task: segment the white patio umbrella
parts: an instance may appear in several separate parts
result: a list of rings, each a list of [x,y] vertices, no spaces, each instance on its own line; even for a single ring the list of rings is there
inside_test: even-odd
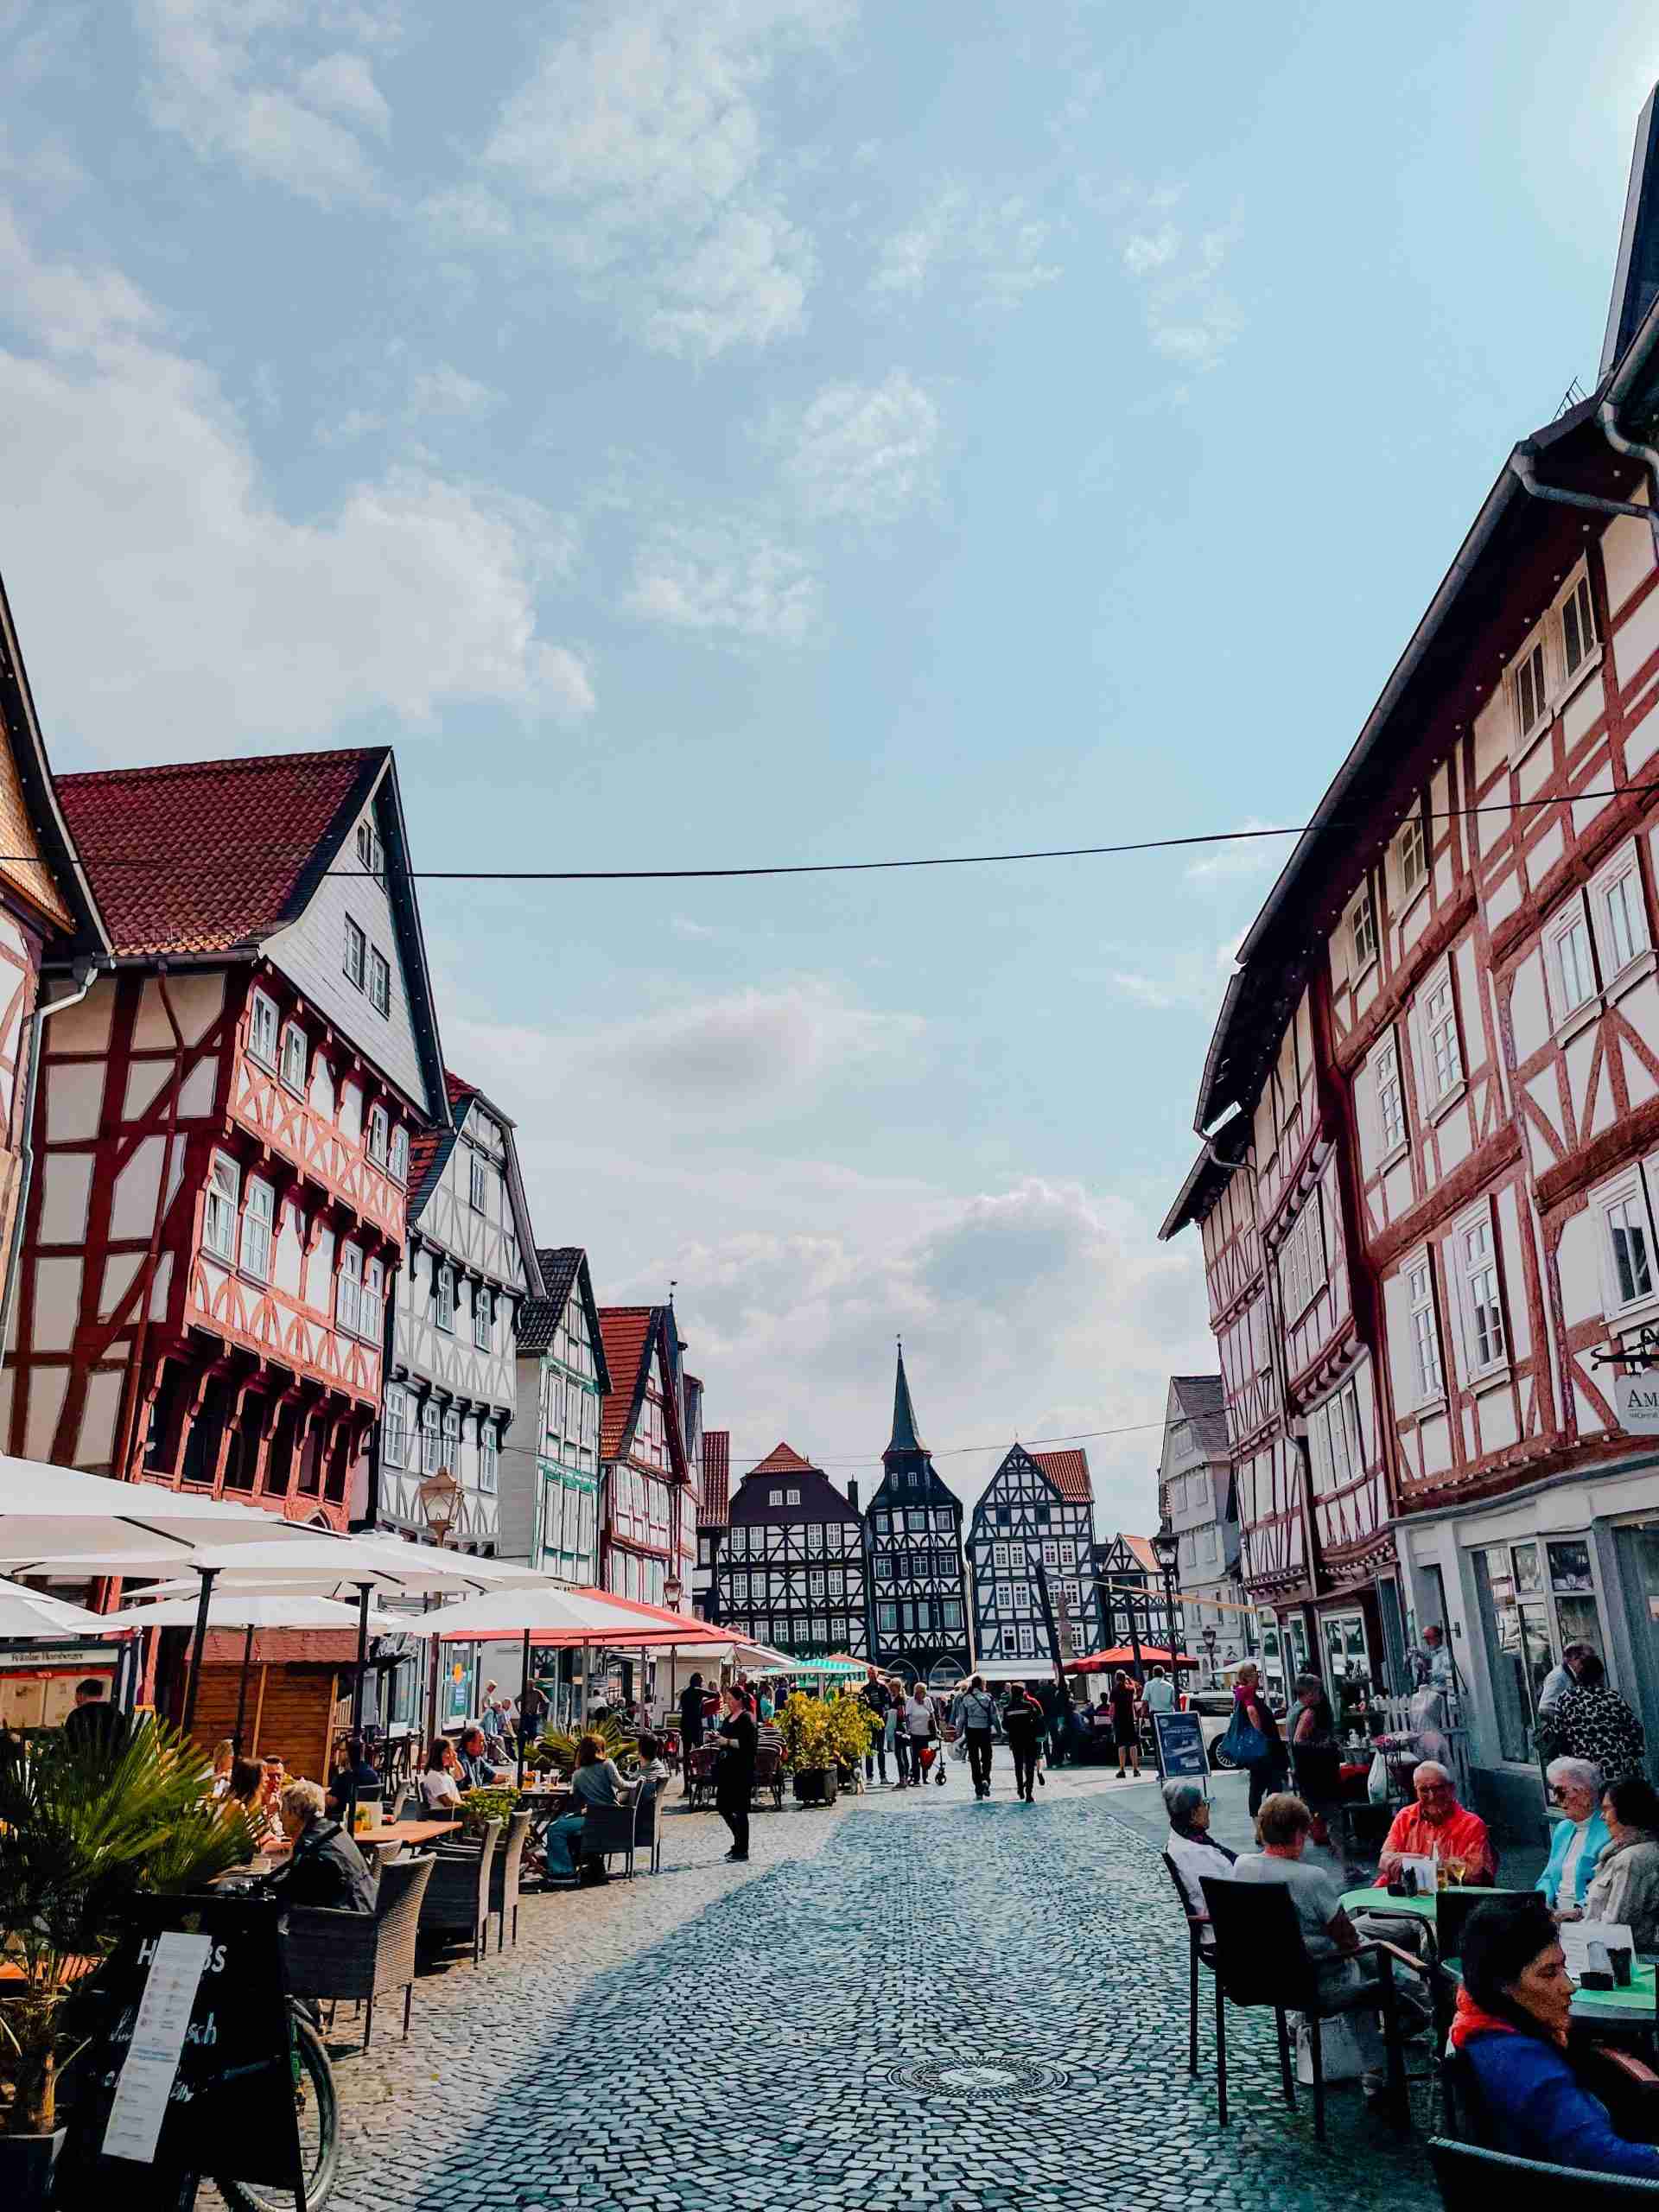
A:
[[[256,1509],[154,1484],[125,1482],[79,1470],[0,1454],[0,1566],[34,1572],[58,1555],[73,1554],[77,1566],[92,1554],[109,1562],[91,1571],[119,1575],[126,1559],[184,1566],[196,1548],[207,1543],[228,1548],[246,1542],[268,1544],[289,1526],[295,1541],[309,1533]]]
[[[44,1641],[107,1636],[123,1625],[108,1618],[9,1580],[0,1579],[0,1639],[13,1641]]]

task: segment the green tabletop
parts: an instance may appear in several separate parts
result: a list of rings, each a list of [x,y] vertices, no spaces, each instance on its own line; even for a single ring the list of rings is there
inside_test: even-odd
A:
[[[1341,1904],[1351,1915],[1361,1911],[1419,1918],[1432,1923],[1435,1917],[1435,1898],[1432,1896],[1394,1896],[1384,1887],[1365,1887],[1351,1891],[1342,1895]]]

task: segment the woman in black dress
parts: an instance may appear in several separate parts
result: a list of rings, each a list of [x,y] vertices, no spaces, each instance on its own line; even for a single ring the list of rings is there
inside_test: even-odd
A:
[[[1140,1771],[1140,1751],[1138,1730],[1138,1694],[1128,1674],[1121,1670],[1116,1675],[1111,1695],[1114,1741],[1119,1761],[1116,1777],[1124,1778],[1126,1759],[1136,1777]]]
[[[749,1810],[753,1785],[757,1744],[757,1724],[741,1692],[729,1688],[721,1693],[721,1719],[718,1732],[723,1742],[715,1769],[715,1807],[733,1834],[733,1847],[726,1855],[728,1860],[744,1863],[749,1857]]]

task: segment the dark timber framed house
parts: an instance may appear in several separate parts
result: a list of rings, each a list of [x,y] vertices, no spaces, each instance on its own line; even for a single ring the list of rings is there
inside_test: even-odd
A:
[[[1086,1454],[1079,1450],[1033,1453],[1016,1443],[1010,1449],[975,1507],[967,1550],[973,1574],[976,1662],[1000,1674],[1019,1675],[1020,1662],[1052,1666],[1051,1622],[1064,1647],[1070,1630],[1071,1656],[1083,1656],[1100,1648],[1100,1613],[1092,1583],[1093,1503]],[[1036,1569],[1039,1561],[1046,1576],[1048,1610],[1045,1608]]]
[[[758,1642],[804,1659],[840,1653],[865,1656],[867,1639],[863,1531],[855,1485],[846,1497],[821,1471],[782,1442],[746,1477],[730,1503],[728,1526],[714,1566],[715,1620]]]
[[[918,1429],[900,1350],[897,1365],[892,1439],[883,1456],[884,1476],[866,1517],[866,1548],[869,1564],[870,1657],[886,1669],[944,1685],[959,1679],[972,1667],[960,1501],[938,1476]]]

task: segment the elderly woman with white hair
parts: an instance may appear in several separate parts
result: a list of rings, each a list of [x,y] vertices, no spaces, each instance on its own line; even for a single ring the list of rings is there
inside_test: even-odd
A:
[[[1236,1855],[1210,1835],[1211,1804],[1201,1785],[1191,1781],[1174,1779],[1165,1783],[1162,1792],[1170,1824],[1166,1849],[1167,1859],[1174,1869],[1191,1916],[1207,1920],[1208,1910],[1202,1887],[1203,1878],[1231,1879]],[[1213,1939],[1207,1929],[1200,1933],[1200,1942],[1206,1948]]]
[[[1561,1817],[1554,1827],[1548,1860],[1535,1885],[1556,1916],[1575,1916],[1584,1905],[1586,1891],[1600,1854],[1611,1838],[1600,1811],[1601,1779],[1599,1769],[1588,1760],[1563,1756],[1550,1761],[1545,1774],[1553,1802],[1560,1808]]]
[[[267,1878],[264,1887],[288,1905],[320,1907],[351,1912],[372,1913],[376,1904],[376,1881],[357,1846],[339,1821],[327,1816],[325,1791],[315,1782],[298,1778],[289,1782],[277,1796],[277,1812],[291,1848],[288,1863]]]

